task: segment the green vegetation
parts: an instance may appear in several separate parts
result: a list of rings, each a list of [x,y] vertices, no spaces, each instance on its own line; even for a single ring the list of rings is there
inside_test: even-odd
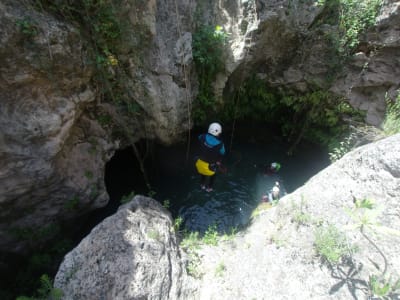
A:
[[[180,216],[179,216],[175,219],[174,220],[173,229],[175,233],[178,233],[179,232],[183,222],[183,218]]]
[[[392,297],[396,291],[400,290],[400,279],[396,280],[398,281],[393,281],[390,277],[389,279],[385,279],[379,278],[379,276],[374,275],[370,275],[368,283],[369,283],[369,288],[372,295],[370,296],[375,296],[380,298],[378,299],[394,299],[396,298]]]
[[[135,193],[133,190],[132,192],[128,194],[123,196],[120,201],[121,204],[124,204],[132,200],[132,199],[135,195]]]
[[[17,20],[16,23],[20,31],[26,39],[30,40],[38,34],[38,30],[37,26],[31,19],[27,18],[22,18],[24,19]]]
[[[387,234],[400,236],[400,231],[381,225],[377,219],[382,210],[378,208],[373,200],[366,198],[362,199],[356,199],[354,207],[351,210],[347,209],[346,212],[355,223],[347,227],[349,229],[358,229],[361,234],[380,255],[382,259],[383,265],[373,260],[373,264],[381,274],[371,274],[368,282],[371,295],[379,297],[381,299],[391,299],[391,297],[396,291],[400,290],[400,279],[392,281],[392,276],[387,277],[388,267],[388,262],[385,255],[378,245],[369,234]]]
[[[396,99],[392,100],[387,97],[386,98],[387,106],[385,119],[382,126],[385,134],[388,135],[392,135],[398,133],[400,133],[400,91],[398,91],[398,94]]]
[[[94,175],[92,171],[87,171],[89,170],[85,171],[85,177],[90,180],[94,178]]]
[[[170,207],[170,201],[171,200],[168,199],[164,200],[162,205],[164,208],[169,209]]]
[[[353,209],[346,209],[346,212],[354,222],[351,226],[345,227],[348,229],[360,229],[361,232],[365,234],[365,231],[370,231],[374,233],[387,234],[395,235],[400,236],[400,231],[393,229],[384,226],[379,223],[378,218],[383,210],[377,207],[374,201],[367,198],[365,198],[361,200],[357,199],[355,202],[355,205]]]
[[[187,273],[195,278],[201,278],[203,275],[203,273],[201,269],[201,262],[200,258],[196,253],[192,252],[190,252],[189,255],[189,261],[187,267]]]
[[[90,188],[90,192],[89,197],[92,199],[94,199],[98,197],[99,196],[99,192],[98,188],[96,184],[92,184]]]
[[[306,205],[303,196],[302,196],[300,204],[300,206],[296,205],[293,201],[292,204],[292,222],[296,223],[299,227],[301,225],[306,226],[310,225],[313,221],[313,216],[312,218],[311,214],[307,213],[305,209]]]
[[[221,238],[222,241],[228,241],[233,240],[237,233],[237,229],[238,228],[234,227],[230,229],[230,233],[224,233]]]
[[[191,232],[185,231],[183,239],[179,245],[187,252],[189,257],[189,261],[187,267],[188,274],[196,278],[200,278],[203,274],[200,267],[201,261],[199,256],[196,250],[202,245],[211,245],[216,246],[220,238],[218,233],[216,224],[212,224],[214,225],[210,225],[202,237],[200,236],[199,232]],[[225,270],[225,266],[222,263],[217,266],[216,271],[216,276],[221,276]],[[231,233],[229,236],[225,235],[220,239],[224,240],[232,239],[232,235],[236,232],[236,229],[231,229]],[[176,223],[180,225],[182,222],[181,216]]]
[[[350,133],[346,136],[340,141],[336,139],[331,141],[329,145],[330,152],[329,153],[329,157],[331,162],[334,162],[338,160],[351,150],[352,150],[355,139],[355,138],[354,134]]]
[[[151,231],[150,229],[147,233],[147,236],[151,239],[159,241],[161,237],[160,233],[157,230],[153,229]]]
[[[225,266],[224,262],[221,261],[216,267],[215,271],[215,275],[219,277],[222,277],[224,274],[226,270],[226,266]]]
[[[251,218],[255,218],[261,214],[262,212],[266,211],[272,207],[272,205],[271,204],[267,202],[262,202],[264,203],[261,203],[252,211]]]
[[[29,297],[23,296],[17,297],[17,300],[40,300],[44,299],[57,300],[61,299],[63,297],[63,293],[61,289],[54,288],[51,280],[47,274],[43,274],[40,278],[40,286],[37,291],[37,295],[34,297]]]
[[[183,238],[180,245],[189,255],[189,261],[187,267],[188,274],[196,278],[200,278],[203,274],[200,267],[201,263],[197,250],[203,245],[210,245],[214,246],[218,245],[218,241],[225,241],[232,240],[237,232],[237,228],[231,228],[230,233],[225,233],[221,236],[218,232],[216,223],[208,227],[202,238],[198,232],[189,232],[185,230]],[[215,274],[218,276],[222,276],[226,268],[222,261],[216,268]],[[178,217],[175,223],[179,224],[179,228],[182,221],[182,217]],[[177,232],[176,228],[174,232]]]
[[[212,224],[214,225],[209,226],[205,233],[203,237],[203,242],[208,245],[211,245],[216,246],[218,243],[218,239],[219,237],[216,224]]]
[[[356,119],[361,119],[363,115],[358,111],[353,109],[343,98],[336,96],[329,92],[321,90],[317,90],[302,94],[295,95],[269,88],[261,78],[254,76],[245,81],[242,85],[236,97],[236,102],[231,101],[225,105],[224,112],[224,121],[230,121],[235,119],[240,120],[246,120],[250,119],[266,123],[272,123],[280,127],[283,135],[292,145],[288,153],[292,153],[299,142],[304,139],[324,145],[335,145],[335,141],[339,141],[348,133],[348,127],[343,120],[344,115]]]
[[[322,22],[325,22],[329,24],[335,25],[339,24],[338,36],[333,38],[339,41],[337,44],[339,54],[343,56],[348,56],[359,44],[360,37],[364,31],[375,24],[377,15],[382,4],[382,0],[316,0],[318,5],[324,6],[325,16]]]
[[[199,232],[195,231],[197,232],[186,232],[186,233],[182,241],[181,240],[180,246],[185,249],[192,251],[196,249],[201,245],[201,241],[199,236]]]
[[[79,197],[75,195],[75,196],[68,200],[64,205],[64,207],[68,210],[73,210],[77,209],[79,205],[80,199]]]
[[[331,264],[338,264],[344,256],[351,254],[353,250],[348,244],[345,236],[333,225],[330,225],[326,227],[321,227],[317,229],[315,236],[315,246],[318,254],[326,261]]]
[[[277,248],[279,248],[286,247],[287,245],[287,240],[284,238],[280,236],[277,235],[279,234],[275,234],[271,236],[270,241],[270,242],[275,244]]]
[[[199,90],[196,101],[194,104],[193,115],[194,120],[201,123],[205,121],[210,117],[209,114],[215,111],[215,98],[213,90],[213,83],[216,78],[216,75],[224,70],[224,62],[223,57],[224,53],[223,48],[227,39],[227,35],[220,26],[213,27],[211,26],[200,26],[193,35],[193,40],[192,44],[193,50],[193,57],[199,81]]]
[[[57,289],[53,289],[49,275],[41,275],[44,274],[54,274],[66,252],[70,251],[73,245],[71,240],[65,239],[55,241],[45,241],[36,237],[35,242],[37,251],[28,257],[22,257],[18,259],[18,264],[25,267],[14,274],[12,274],[12,270],[10,270],[10,278],[5,280],[11,294],[20,295],[29,295],[33,294],[35,296],[29,297],[21,297],[18,299],[59,299],[57,295],[61,292]],[[37,280],[40,276],[40,282]],[[7,280],[11,280],[11,282],[7,282]],[[3,299],[9,299],[7,297]]]
[[[33,227],[15,227],[10,229],[9,231],[11,235],[20,240],[23,241],[39,242],[39,241],[48,239],[49,238],[57,236],[60,232],[60,226],[54,223],[50,223],[50,224],[43,226],[35,228]]]

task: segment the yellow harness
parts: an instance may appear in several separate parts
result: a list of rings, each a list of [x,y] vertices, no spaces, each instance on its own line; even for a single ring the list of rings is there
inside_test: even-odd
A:
[[[199,173],[206,176],[211,176],[215,174],[215,172],[209,169],[209,163],[206,162],[200,159],[199,158],[196,162],[196,166],[198,173]]]

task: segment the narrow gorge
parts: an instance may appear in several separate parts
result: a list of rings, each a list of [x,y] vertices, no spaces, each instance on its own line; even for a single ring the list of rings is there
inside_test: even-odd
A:
[[[9,299],[35,292],[42,271],[49,272],[55,290],[63,290],[63,299],[370,299],[379,296],[373,285],[386,290],[386,297],[398,298],[399,243],[400,155],[399,125],[400,53],[400,2],[392,0],[335,1],[311,0],[237,0],[230,1],[163,0],[88,0],[82,1],[2,0],[0,4],[0,167],[0,297]],[[216,120],[223,125],[228,167],[232,170],[245,160],[251,168],[238,170],[235,179],[221,176],[217,180],[228,199],[234,198],[237,177],[249,178],[238,191],[248,209],[228,224],[241,225],[235,235],[217,245],[203,245],[196,249],[186,246],[183,225],[190,226],[189,220],[181,220],[181,227],[175,224],[187,198],[157,198],[154,192],[162,187],[162,179],[154,173],[161,169],[166,182],[180,172],[189,180],[196,173],[183,173],[183,167],[192,166],[196,136]],[[276,155],[294,166],[282,171],[282,176],[298,179],[286,181],[288,194],[272,207],[258,206],[250,177],[259,163],[268,164]],[[359,249],[343,256],[337,265],[316,251],[316,237],[321,228],[335,226],[345,233],[347,243]],[[265,147],[265,161],[256,160],[253,151]],[[177,146],[179,156],[161,157]],[[308,147],[310,159],[300,155],[302,147]],[[283,145],[273,154],[269,154],[272,145]],[[126,178],[116,178],[125,168]],[[395,131],[386,129],[391,120]],[[96,213],[109,207],[109,214]],[[298,169],[290,160],[297,157]]]

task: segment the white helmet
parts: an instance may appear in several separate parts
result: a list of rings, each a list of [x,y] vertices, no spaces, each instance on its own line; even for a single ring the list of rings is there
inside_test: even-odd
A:
[[[281,167],[282,166],[278,163],[276,162],[272,162],[274,163],[271,163],[271,169],[278,171],[279,171],[279,170]]]
[[[208,133],[213,135],[216,136],[220,135],[222,132],[222,128],[220,124],[218,123],[212,123],[209,125],[208,132]]]

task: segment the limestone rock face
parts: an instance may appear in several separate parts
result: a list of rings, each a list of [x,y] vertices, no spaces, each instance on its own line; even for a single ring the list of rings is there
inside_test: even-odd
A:
[[[106,219],[92,230],[88,236],[82,240],[80,244],[64,258],[55,279],[55,287],[62,289],[64,293],[64,299],[191,299],[187,276],[182,257],[172,227],[172,220],[168,212],[155,200],[141,196],[137,196],[130,202],[120,207],[117,213]]]
[[[69,25],[58,21],[51,16],[37,13],[31,6],[12,1],[3,1],[0,5],[0,63],[1,72],[0,83],[0,184],[0,231],[1,235],[0,248],[7,248],[7,251],[18,251],[22,244],[16,244],[10,232],[27,229],[33,232],[44,224],[49,225],[61,214],[68,216],[78,209],[83,212],[89,208],[103,206],[107,200],[102,176],[103,170],[98,168],[98,163],[106,158],[102,156],[113,146],[105,139],[104,132],[84,115],[84,107],[95,99],[95,94],[89,85],[92,70],[85,65],[86,54],[83,49],[81,38],[77,30]],[[93,143],[97,144],[98,152],[89,154]]]
[[[191,45],[192,39],[192,13],[194,9],[194,1],[147,1],[145,5],[137,7],[137,1],[129,1],[120,8],[120,14],[128,17],[130,25],[127,29],[128,35],[133,37],[143,35],[140,44],[126,42],[126,49],[127,55],[121,55],[121,59],[129,66],[129,76],[127,84],[135,101],[146,114],[139,116],[136,123],[137,129],[134,137],[141,138],[155,139],[165,144],[170,144],[180,140],[191,127],[188,111],[194,98],[191,85],[192,51]]]
[[[363,42],[363,47],[353,57],[342,76],[338,80],[332,87],[333,91],[340,93],[350,100],[351,105],[366,112],[366,122],[372,125],[376,126],[380,125],[384,116],[386,106],[385,101],[387,98],[396,99],[400,85],[400,1],[385,1],[378,18],[376,26],[369,31]]]
[[[316,88],[331,91],[348,99],[352,106],[366,112],[366,124],[379,126],[384,118],[386,95],[394,100],[400,87],[399,48],[399,30],[400,1],[384,1],[375,26],[373,26],[362,40],[352,60],[343,63],[342,68],[337,80],[332,82],[335,77],[335,63],[338,63],[338,58],[333,58],[335,49],[327,37],[338,31],[337,26],[320,23],[324,12],[321,6],[316,5],[315,1],[259,1],[255,3],[251,1],[232,2],[217,5],[218,9],[214,8],[215,18],[231,34],[226,59],[226,73],[219,76],[215,84],[216,90],[222,96],[222,90],[228,94],[252,74],[256,74],[272,87],[297,93],[305,93]]]
[[[225,64],[225,73],[219,74],[214,86],[218,100],[223,104],[223,94],[233,92],[245,78],[256,73],[272,87],[303,93],[315,87],[331,90],[348,98],[352,105],[367,112],[366,122],[378,126],[382,120],[385,107],[385,94],[393,98],[399,87],[399,1],[385,1],[376,26],[369,31],[359,50],[345,68],[342,76],[332,84],[326,79],[330,76],[329,47],[324,37],[337,28],[329,25],[316,26],[323,10],[312,1],[186,1],[123,1],[118,8],[118,16],[128,23],[124,37],[124,44],[117,56],[126,73],[125,89],[133,104],[140,106],[141,112],[133,117],[124,115],[114,104],[102,102],[100,91],[92,85],[94,70],[86,50],[90,45],[74,26],[25,1],[3,0],[0,5],[0,70],[0,235],[0,248],[18,252],[24,245],[9,232],[27,229],[36,230],[44,224],[51,224],[57,219],[70,218],[106,204],[108,200],[104,184],[104,168],[107,161],[120,145],[110,128],[101,125],[96,111],[105,112],[121,122],[117,129],[125,128],[133,143],[143,138],[154,139],[165,144],[171,144],[185,137],[184,133],[193,126],[190,109],[197,93],[196,74],[193,68],[191,43],[194,23],[193,15],[200,12],[209,25],[221,25],[229,35]]]

